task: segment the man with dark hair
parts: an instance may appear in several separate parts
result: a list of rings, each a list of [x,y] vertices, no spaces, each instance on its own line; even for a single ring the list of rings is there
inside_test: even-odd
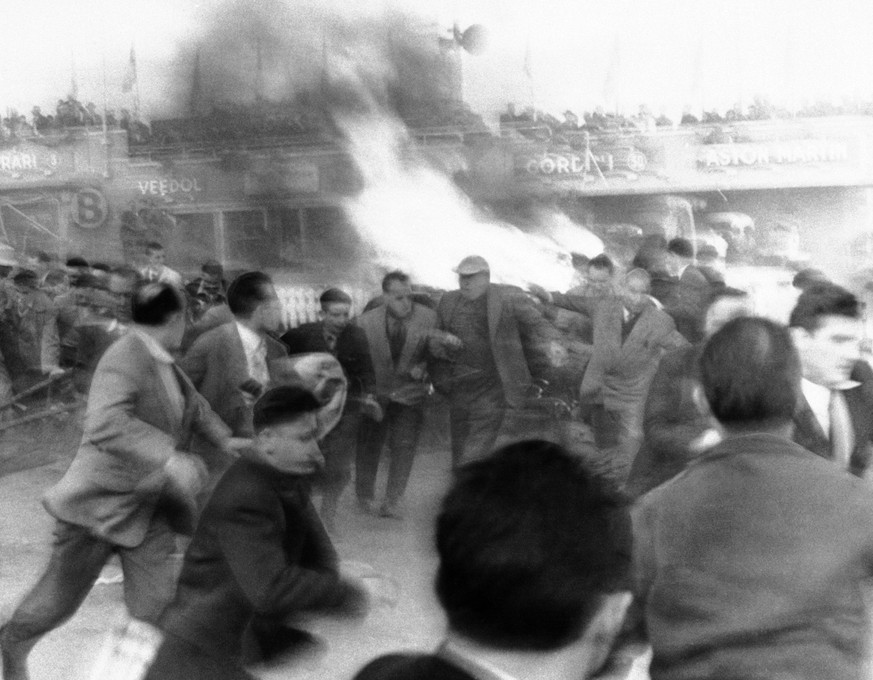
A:
[[[374,396],[375,378],[365,332],[351,322],[352,298],[339,288],[329,288],[320,297],[321,312],[319,321],[302,325],[287,332],[281,337],[292,355],[313,352],[327,352],[336,357],[343,369],[349,383],[348,399],[340,424],[321,442],[327,463],[319,481],[322,491],[321,516],[330,531],[336,532],[335,518],[340,497],[352,478],[351,468],[355,457],[362,409],[376,419],[381,419],[381,410]]]
[[[720,431],[705,401],[698,398],[700,390],[699,360],[704,344],[700,343],[670,351],[661,358],[646,399],[643,422],[643,443],[632,464],[625,490],[635,498],[676,475],[695,457],[720,441]],[[724,288],[715,292],[711,297],[704,316],[704,330],[708,338],[730,320],[753,313],[752,301],[743,290]]]
[[[711,411],[725,433],[723,442],[694,459],[682,473],[643,496],[633,509],[635,586],[653,651],[650,673],[653,680],[776,678],[811,680],[866,677],[869,669],[871,629],[862,593],[873,572],[873,499],[868,485],[791,441],[792,420],[801,391],[801,363],[788,330],[768,320],[747,317],[733,320],[709,338],[700,361],[701,382]]]
[[[339,574],[337,555],[309,499],[308,480],[325,463],[316,439],[318,429],[317,414],[322,405],[311,393],[295,385],[270,389],[255,403],[252,420],[255,434],[253,448],[229,468],[210,497],[185,557],[175,597],[158,622],[166,637],[147,676],[149,680],[249,680],[253,678],[243,667],[243,636],[249,626],[269,624],[270,639],[260,636],[258,642],[281,647],[283,631],[291,636],[291,618],[304,612],[320,611],[356,616],[366,613],[368,599],[361,584]],[[261,658],[282,650],[261,649]]]
[[[407,486],[424,417],[424,403],[428,390],[426,363],[428,356],[428,341],[437,322],[436,312],[413,301],[409,276],[399,271],[387,273],[382,282],[384,303],[359,317],[357,324],[365,333],[375,376],[375,393],[384,413],[382,420],[378,421],[365,416],[362,420],[356,460],[356,491],[359,507],[366,512],[374,512],[375,485],[380,455],[386,443],[391,454],[385,501],[378,510],[383,517],[402,518],[400,503]]]
[[[183,285],[182,275],[165,265],[166,257],[163,245],[158,242],[153,241],[146,244],[146,253],[148,264],[142,272],[143,279],[148,282],[167,282],[181,289]]]
[[[694,249],[691,241],[685,238],[674,238],[667,244],[668,267],[676,283],[668,297],[662,300],[665,309],[673,318],[679,331],[691,342],[698,342],[703,338],[702,321],[706,300],[710,291],[710,284],[706,277],[694,263]]]
[[[95,582],[105,562],[115,553],[121,557],[128,613],[135,618],[153,622],[173,596],[175,577],[171,555],[175,549],[174,531],[189,531],[193,523],[194,499],[202,484],[205,472],[203,462],[188,451],[194,431],[204,435],[220,450],[238,449],[244,442],[229,439],[229,431],[174,362],[170,353],[177,348],[184,328],[184,300],[170,284],[154,283],[141,287],[132,298],[133,328],[107,351],[98,364],[90,390],[81,445],[63,478],[47,493],[43,504],[57,521],[54,546],[45,572],[0,632],[4,680],[27,679],[26,657],[37,640],[72,616]]]
[[[857,476],[864,476],[871,464],[871,442],[873,438],[873,370],[860,356],[860,344],[863,334],[860,305],[853,294],[833,284],[821,283],[805,288],[789,318],[792,337],[800,355],[803,368],[802,395],[795,417],[795,441],[816,454],[833,460]]]
[[[485,456],[492,450],[508,411],[522,406],[533,379],[532,375],[564,362],[567,352],[558,342],[558,333],[520,288],[491,283],[490,265],[482,256],[474,255],[464,258],[455,269],[460,289],[445,293],[440,300],[437,312],[439,333],[433,336],[430,349],[439,360],[434,363],[434,386],[449,398],[452,463],[455,468],[465,461]]]
[[[505,678],[520,680],[562,680],[590,678],[603,666],[629,603],[630,525],[627,510],[615,490],[584,467],[583,461],[557,445],[546,441],[527,440],[508,445],[490,456],[460,467],[437,518],[436,545],[439,561],[435,590],[448,619],[447,638],[434,654],[389,654],[373,661],[357,674],[356,680],[479,680]]]
[[[677,330],[672,319],[649,298],[651,279],[645,270],[633,269],[624,276],[614,295],[601,298],[589,298],[551,293],[537,286],[530,287],[541,298],[559,306],[587,315],[593,322],[593,351],[579,389],[581,399],[591,410],[591,419],[596,445],[602,450],[608,451],[617,477],[625,478],[642,440],[643,414],[646,396],[662,355],[667,351],[685,347],[688,343]]]
[[[287,355],[286,347],[272,336],[280,329],[282,322],[282,307],[270,277],[262,272],[247,272],[234,279],[228,291],[228,305],[235,319],[200,336],[187,351],[180,364],[198,390],[237,437],[250,437],[252,433],[252,404],[271,381],[271,363]]]

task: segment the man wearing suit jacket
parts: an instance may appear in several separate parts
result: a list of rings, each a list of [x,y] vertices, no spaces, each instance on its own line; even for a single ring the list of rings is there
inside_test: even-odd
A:
[[[703,317],[706,301],[712,285],[704,274],[694,263],[694,249],[690,240],[683,238],[674,238],[668,244],[668,265],[676,281],[671,293],[664,302],[665,309],[674,319],[677,329],[691,342],[700,341],[703,337]]]
[[[873,436],[873,372],[868,364],[860,359],[860,343],[863,333],[859,302],[853,294],[833,284],[821,284],[809,288],[800,295],[789,320],[792,337],[800,355],[803,370],[802,395],[794,417],[794,440],[812,452],[829,459],[858,476],[865,476],[871,461],[871,440]]]
[[[172,284],[155,283],[142,286],[132,298],[132,329],[109,348],[99,362],[90,388],[82,442],[65,476],[46,494],[44,505],[57,522],[53,549],[46,571],[0,632],[5,680],[27,679],[26,656],[39,638],[68,619],[75,612],[112,554],[119,554],[124,574],[125,601],[131,617],[153,622],[171,598],[175,587],[171,553],[175,551],[174,528],[193,524],[194,498],[205,478],[204,463],[189,452],[194,432],[202,434],[220,451],[242,442],[229,440],[230,433],[172,359],[170,352],[178,347],[185,327],[184,300]]]
[[[400,502],[407,486],[424,417],[424,401],[427,396],[426,365],[428,342],[437,323],[436,313],[427,307],[413,302],[409,276],[397,270],[385,275],[382,284],[384,303],[359,317],[357,324],[365,333],[375,375],[376,396],[383,408],[384,418],[379,422],[367,417],[363,417],[356,461],[356,490],[359,506],[366,512],[374,512],[375,481],[382,449],[387,442],[390,454],[390,463],[385,501],[378,512],[384,517],[401,518]]]
[[[508,409],[521,407],[535,376],[566,360],[566,352],[558,342],[559,334],[521,290],[515,287],[490,283],[490,265],[482,256],[472,255],[463,259],[455,269],[459,280],[459,290],[446,292],[441,298],[437,311],[440,334],[435,335],[431,343],[431,351],[439,360],[433,365],[434,386],[448,397],[450,406],[450,429],[453,466],[487,455],[496,441]]]
[[[348,397],[342,419],[336,427],[322,442],[326,463],[319,480],[322,491],[321,516],[330,531],[336,531],[335,520],[340,497],[351,479],[351,467],[355,456],[362,410],[379,417],[379,407],[373,396],[375,378],[364,331],[351,323],[351,297],[340,289],[330,288],[320,296],[321,318],[318,322],[304,324],[285,333],[281,339],[292,354],[326,352],[335,356],[341,365],[348,381]]]
[[[785,678],[813,680],[869,677],[871,626],[863,595],[873,575],[873,498],[869,484],[790,440],[792,422],[801,393],[801,365],[788,330],[769,320],[745,317],[731,321],[708,340],[700,359],[701,382],[712,413],[725,433],[723,442],[694,459],[683,472],[640,498],[633,509],[635,592],[644,609],[645,626],[653,651],[650,673],[652,680],[682,680],[694,678]]]
[[[581,399],[593,405],[592,422],[597,448],[613,450],[617,474],[625,476],[642,440],[642,421],[645,399],[662,354],[669,350],[685,347],[689,344],[676,329],[672,319],[649,298],[650,277],[643,269],[633,269],[624,276],[617,296],[598,299],[583,298],[536,290],[538,294],[546,296],[556,305],[588,314],[594,325],[592,356],[584,375],[580,389]]]
[[[668,352],[660,361],[645,402],[642,446],[633,461],[625,489],[632,497],[637,497],[666,481],[682,471],[691,460],[719,442],[721,438],[720,431],[702,394],[699,372],[699,360],[703,342]],[[752,315],[753,309],[748,294],[738,289],[722,288],[714,293],[705,312],[704,327],[708,337],[733,318]]]
[[[255,436],[253,447],[228,469],[208,501],[185,557],[175,597],[158,622],[166,637],[147,675],[148,680],[250,680],[254,677],[244,669],[243,635],[249,625],[268,623],[275,644],[279,645],[292,617],[314,610],[360,616],[366,612],[367,598],[360,582],[339,575],[337,555],[309,499],[308,478],[325,462],[317,444],[317,414],[322,405],[310,392],[297,386],[283,386],[268,390],[254,406],[253,421]],[[260,650],[263,656],[274,650]]]
[[[199,337],[189,349],[180,364],[198,390],[206,399],[214,410],[238,437],[250,437],[252,433],[251,404],[268,385],[271,379],[270,367],[272,362],[288,355],[285,346],[270,335],[279,330],[281,323],[281,305],[270,277],[261,272],[247,272],[236,278],[228,289],[228,305],[235,319],[211,330]]]

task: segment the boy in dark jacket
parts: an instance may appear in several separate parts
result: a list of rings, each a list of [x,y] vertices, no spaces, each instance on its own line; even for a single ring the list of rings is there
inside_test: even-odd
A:
[[[253,678],[243,667],[243,634],[256,618],[259,630],[270,630],[279,639],[291,617],[304,611],[326,610],[349,615],[363,615],[368,603],[362,586],[339,575],[337,555],[310,500],[307,478],[323,466],[324,460],[317,443],[317,410],[323,405],[309,392],[294,385],[270,389],[254,406],[254,451],[234,463],[220,480],[205,509],[186,555],[175,599],[160,618],[165,639],[147,676],[150,680],[245,679]]]

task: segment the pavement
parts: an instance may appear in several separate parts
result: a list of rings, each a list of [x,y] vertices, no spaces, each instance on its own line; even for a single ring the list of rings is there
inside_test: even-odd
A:
[[[436,559],[432,544],[434,520],[440,500],[450,479],[449,443],[438,434],[448,431],[437,424],[427,430],[414,467],[406,500],[406,518],[399,520],[359,514],[351,487],[343,496],[338,513],[336,546],[342,560],[365,564],[395,580],[399,587],[396,606],[377,606],[364,621],[358,623],[314,618],[304,626],[323,641],[313,651],[270,668],[254,669],[259,678],[272,679],[294,677],[302,680],[351,678],[367,661],[388,651],[433,649],[443,635],[445,623],[432,590]],[[78,442],[76,416],[22,428],[0,437],[0,621],[5,620],[20,599],[39,577],[50,553],[53,521],[40,504],[42,495],[64,474]],[[32,680],[88,680],[97,656],[111,632],[126,623],[119,564],[111,562],[72,620],[46,636],[29,655]]]

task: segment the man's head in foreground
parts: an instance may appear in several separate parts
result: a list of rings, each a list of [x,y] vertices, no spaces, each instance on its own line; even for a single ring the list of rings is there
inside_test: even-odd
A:
[[[437,522],[436,540],[440,563],[435,589],[448,618],[450,634],[489,650],[548,654],[583,644],[584,663],[594,670],[602,664],[630,598],[624,591],[630,555],[629,518],[622,500],[609,485],[586,469],[582,461],[554,443],[532,440],[508,445],[487,458],[462,467],[444,501]],[[587,677],[582,667],[578,677]]]
[[[800,360],[792,342],[788,329],[767,319],[752,317],[741,317],[728,322],[707,341],[700,360],[701,382],[713,416],[730,432],[773,432],[787,435],[798,400],[801,374]]]
[[[325,463],[317,441],[317,414],[322,405],[312,393],[298,386],[281,386],[269,390],[258,399],[253,408],[254,443],[258,460],[285,474],[308,475],[320,470]]]

